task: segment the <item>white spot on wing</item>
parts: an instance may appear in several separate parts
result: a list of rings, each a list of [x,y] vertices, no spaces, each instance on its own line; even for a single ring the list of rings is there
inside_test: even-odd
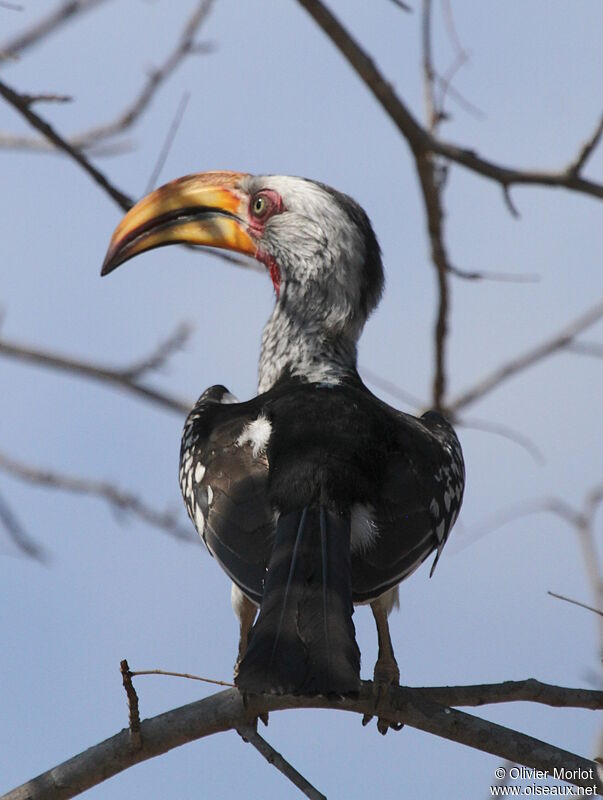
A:
[[[213,491],[210,485],[207,488],[207,501],[209,506],[212,503],[213,499]]]
[[[200,536],[203,537],[205,521],[203,514],[200,508],[198,506],[195,511],[194,518],[194,523],[197,530]]]
[[[271,433],[271,422],[265,417],[261,415],[256,419],[246,425],[236,443],[240,447],[246,444],[250,444],[252,449],[252,454],[255,459],[265,452]]]
[[[200,483],[206,471],[204,465],[199,462],[198,461],[195,468],[194,479],[196,483]]]
[[[357,503],[351,508],[351,553],[365,552],[372,547],[379,533],[378,528],[371,515],[374,511],[373,507]]]

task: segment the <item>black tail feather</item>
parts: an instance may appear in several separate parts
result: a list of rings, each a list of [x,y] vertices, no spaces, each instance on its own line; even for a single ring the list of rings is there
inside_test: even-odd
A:
[[[355,636],[351,587],[350,528],[349,516],[342,517],[321,506],[301,509],[282,516],[277,525],[274,545],[267,573],[259,616],[250,634],[248,650],[240,665],[236,684],[243,692],[253,693],[300,694],[330,694],[345,695],[358,692],[360,685],[360,655]]]

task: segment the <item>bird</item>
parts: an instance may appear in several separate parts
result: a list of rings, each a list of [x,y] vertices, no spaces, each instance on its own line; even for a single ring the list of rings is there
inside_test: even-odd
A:
[[[400,681],[387,618],[398,602],[398,586],[435,552],[432,574],[461,507],[466,475],[460,442],[446,416],[435,409],[416,417],[389,406],[364,385],[357,368],[357,344],[367,319],[379,303],[385,283],[380,247],[367,213],[353,198],[320,182],[298,177],[215,171],[187,175],[152,191],[128,212],[113,234],[102,269],[103,276],[133,257],[157,247],[179,243],[227,250],[254,258],[263,265],[272,282],[276,305],[262,333],[256,397],[241,402],[223,385],[212,386],[202,394],[186,419],[181,446],[179,480],[188,513],[209,551],[232,581],[232,605],[240,623],[234,682],[245,695],[269,693],[301,695],[356,696],[361,687],[359,650],[353,621],[354,605],[369,604],[377,626],[378,656],[372,677],[380,692]],[[379,732],[387,733],[387,719],[378,719]]]

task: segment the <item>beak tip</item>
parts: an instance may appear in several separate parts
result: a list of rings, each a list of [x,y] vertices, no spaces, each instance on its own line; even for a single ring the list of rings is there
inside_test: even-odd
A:
[[[105,276],[115,270],[123,261],[123,259],[116,258],[116,253],[114,248],[110,248],[106,255],[101,268],[100,275]]]

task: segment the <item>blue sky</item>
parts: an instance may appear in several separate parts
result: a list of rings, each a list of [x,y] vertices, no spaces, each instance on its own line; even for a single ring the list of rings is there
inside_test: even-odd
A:
[[[342,58],[295,1],[218,2],[199,37],[214,44],[212,53],[189,58],[157,95],[149,111],[128,135],[135,146],[125,154],[95,161],[127,194],[142,195],[183,92],[191,98],[160,180],[213,168],[302,175],[324,181],[354,196],[368,211],[382,245],[387,272],[387,293],[361,339],[360,362],[428,402],[436,292],[416,178],[407,145]],[[24,559],[0,530],[0,577],[4,598],[0,615],[1,785],[6,790],[120,730],[128,722],[118,663],[126,656],[132,668],[163,668],[229,680],[236,651],[237,627],[231,611],[228,581],[197,541],[183,545],[131,518],[118,518],[100,502],[33,488],[1,475],[0,486],[26,529],[50,554],[47,565]],[[548,589],[591,603],[576,534],[550,514],[526,517],[474,541],[473,533],[500,511],[532,498],[555,495],[576,506],[601,478],[600,361],[566,352],[543,361],[467,410],[467,417],[508,425],[532,439],[544,454],[542,464],[507,439],[461,427],[468,474],[465,508],[432,580],[423,568],[401,587],[401,608],[390,621],[403,682],[412,685],[483,683],[531,677],[562,685],[589,686],[598,668],[595,615],[548,597]],[[227,267],[209,255],[162,248],[100,280],[100,264],[120,212],[76,165],[58,156],[0,151],[4,212],[1,218],[3,336],[119,367],[144,356],[183,319],[196,326],[188,346],[152,382],[192,401],[209,385],[223,382],[241,399],[254,394],[260,331],[272,305],[271,283],[258,273]],[[460,269],[539,274],[538,283],[452,282],[449,384],[453,396],[502,363],[548,337],[600,299],[602,227],[597,201],[556,190],[514,188],[520,220],[510,217],[498,186],[455,167],[451,170],[445,198],[450,258]],[[470,58],[454,84],[482,113],[475,116],[454,105],[443,135],[507,165],[557,169],[568,163],[597,124],[603,12],[597,3],[535,0],[528,4],[452,3],[456,27]],[[108,388],[0,359],[3,404],[0,449],[33,464],[112,481],[160,508],[182,509],[176,481],[181,419]],[[265,736],[328,797],[384,796],[486,796],[499,760],[408,728],[384,738],[349,715],[304,711],[273,714]],[[137,94],[148,68],[166,56],[195,3],[106,3],[2,69],[2,78],[21,92],[49,91],[74,95],[72,104],[37,107],[65,135],[110,119]],[[135,768],[88,792],[90,798],[294,797],[291,787],[232,732],[195,743]],[[417,116],[422,114],[418,13],[404,14],[393,3],[332,0],[331,7],[358,37]],[[517,704],[476,710],[478,714],[586,756],[593,756],[597,722],[593,713]],[[184,680],[150,677],[137,680],[143,716],[150,716],[212,692]],[[0,8],[1,40],[37,19],[52,4],[24,0],[22,13]],[[377,655],[371,613],[359,608],[355,620],[367,679]],[[454,56],[437,3],[434,47],[443,72]],[[7,106],[0,103],[0,131],[28,132],[25,123]],[[588,175],[602,177],[602,151],[589,162]],[[600,342],[601,324],[582,338]]]

